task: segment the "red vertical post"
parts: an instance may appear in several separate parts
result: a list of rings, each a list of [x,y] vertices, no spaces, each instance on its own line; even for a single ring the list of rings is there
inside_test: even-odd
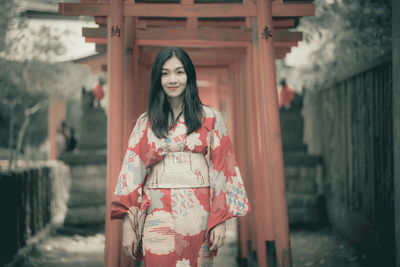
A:
[[[249,222],[252,228],[251,235],[251,244],[250,242],[251,251],[248,251],[249,257],[252,256],[253,251],[256,251],[257,238],[256,229],[256,218],[257,212],[255,198],[255,182],[259,176],[258,169],[256,165],[257,153],[258,150],[256,146],[257,132],[255,128],[256,122],[255,123],[256,118],[252,111],[254,107],[254,99],[252,99],[254,94],[253,62],[252,59],[252,49],[250,43],[246,48],[246,77],[245,104],[245,127],[248,132],[250,131],[253,133],[246,151],[247,157],[248,173],[249,181],[249,185],[248,192],[249,200],[252,206],[252,212],[249,217]]]
[[[272,210],[274,226],[275,241],[276,253],[278,261],[278,265],[284,267],[291,266],[291,258],[289,238],[289,230],[284,175],[283,158],[281,136],[276,83],[275,57],[273,37],[268,37],[268,31],[272,31],[272,4],[271,0],[257,0],[257,30],[259,54],[260,56],[261,82],[262,94],[260,98],[266,103],[265,115],[267,138],[267,151],[269,167],[268,178],[271,190]]]
[[[52,103],[49,105],[48,114],[48,138],[50,146],[48,158],[51,160],[56,160],[58,157],[57,145],[56,138],[57,128],[61,122],[65,119],[65,105],[64,101],[61,101],[56,103]]]
[[[233,126],[235,121],[234,118],[234,114],[233,110],[234,106],[233,99],[233,94],[228,94],[224,97],[222,102],[225,102],[224,109],[226,113],[226,123],[228,130],[229,133],[232,140],[235,140],[235,135],[234,128]],[[229,90],[236,91],[235,88],[236,90],[237,85],[234,80],[235,77],[233,71],[234,73],[234,67],[233,69],[234,64],[230,64],[228,70],[228,82]]]
[[[136,120],[142,111],[140,110],[139,105],[140,102],[143,101],[143,94],[138,94],[138,49],[136,43],[136,17],[125,17],[124,22],[125,27],[124,28],[125,35],[124,36],[124,49],[125,53],[124,76],[124,95],[123,99],[124,103],[123,126],[124,132],[123,137],[124,147],[126,147],[129,137],[134,126]]]
[[[198,28],[198,18],[194,17],[189,17],[187,18],[186,27],[190,29],[194,29]],[[189,5],[194,4],[194,0],[181,0],[181,4],[185,5]]]
[[[111,200],[117,180],[123,158],[124,149],[123,144],[123,112],[124,70],[123,66],[124,62],[124,35],[123,12],[123,0],[110,0],[110,7],[111,13],[108,19],[107,25],[108,35],[108,70],[109,92],[108,132],[107,167],[107,178],[106,209],[105,232],[106,237],[105,244],[105,267],[111,267],[124,266],[125,258],[121,249],[121,240],[122,234],[120,221],[110,221],[110,208]]]
[[[234,112],[235,122],[234,126],[235,132],[235,150],[238,157],[239,164],[244,182],[246,188],[249,188],[249,178],[251,178],[248,174],[249,167],[246,160],[246,146],[248,134],[246,130],[245,123],[245,112],[244,107],[245,97],[244,93],[246,89],[244,82],[244,77],[245,69],[242,63],[243,59],[241,61],[234,64],[234,84],[238,85],[232,95],[233,95]],[[250,239],[250,233],[249,216],[238,217],[239,238],[240,246],[240,255],[242,259],[247,259],[249,255],[248,246],[248,242]]]
[[[255,134],[255,138],[253,138],[252,142],[254,157],[253,165],[256,172],[254,182],[256,214],[255,223],[257,231],[257,238],[256,242],[257,252],[257,257],[259,266],[267,266],[267,260],[266,241],[274,241],[274,227],[272,215],[271,193],[270,184],[268,179],[269,167],[267,153],[267,135],[265,127],[265,101],[262,97],[262,83],[261,77],[263,74],[260,65],[260,55],[258,47],[258,40],[255,35],[257,34],[253,32],[253,44],[251,52],[254,82],[253,90],[249,91],[251,114],[254,119],[251,123],[251,128]],[[252,19],[253,29],[256,24],[255,19]]]

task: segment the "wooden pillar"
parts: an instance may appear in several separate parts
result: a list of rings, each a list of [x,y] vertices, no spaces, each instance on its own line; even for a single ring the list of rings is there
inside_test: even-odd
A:
[[[62,121],[65,120],[65,105],[64,101],[61,101],[56,103],[52,103],[49,105],[48,114],[48,138],[50,146],[49,152],[48,156],[49,160],[56,160],[58,157],[58,155],[56,137],[57,129]]]
[[[246,71],[243,60],[234,64],[234,83],[238,85],[233,93],[233,97],[235,124],[234,126],[235,130],[235,149],[243,179],[245,188],[249,188],[249,181],[252,177],[248,175],[248,171],[249,167],[247,163],[246,149],[247,139],[250,136],[245,126],[245,90],[247,89],[245,85],[245,79],[244,75]],[[250,223],[249,216],[238,217],[239,240],[240,244],[240,258],[246,261],[249,255],[248,244],[250,237]]]
[[[105,259],[104,266],[109,267],[126,266],[126,259],[121,248],[121,221],[110,221],[110,210],[111,198],[113,194],[118,177],[123,158],[124,149],[123,144],[123,114],[124,70],[123,66],[124,62],[124,34],[123,11],[123,0],[110,0],[110,15],[107,22],[108,38],[107,44],[108,64],[109,98],[108,128],[107,168],[107,186],[105,232],[106,236],[105,245]]]
[[[393,129],[394,173],[394,182],[395,214],[395,229],[396,251],[396,266],[400,267],[400,108],[399,104],[400,98],[400,76],[398,75],[400,72],[400,0],[393,0],[392,13],[392,19],[393,55],[392,54],[393,60],[392,62],[393,66],[392,72],[393,80],[393,118]]]
[[[252,144],[254,151],[254,169],[256,173],[254,182],[256,213],[255,221],[257,232],[256,242],[258,265],[272,267],[271,265],[273,258],[270,251],[267,251],[266,246],[267,242],[272,242],[275,240],[274,231],[274,226],[272,216],[272,208],[270,183],[268,177],[270,170],[267,147],[266,116],[265,106],[266,102],[263,96],[262,75],[264,75],[261,68],[260,63],[262,59],[259,51],[257,35],[257,22],[254,17],[252,20],[254,35],[253,45],[251,52],[253,68],[254,84],[253,90],[249,92],[251,101],[250,102],[251,114],[254,119],[251,126],[252,132],[256,133]],[[270,257],[267,259],[267,252]],[[270,264],[266,265],[269,260]]]
[[[124,95],[123,99],[124,103],[123,124],[124,132],[123,137],[124,147],[126,147],[128,140],[133,128],[137,118],[143,112],[138,105],[143,101],[143,94],[138,94],[138,79],[139,75],[138,70],[138,48],[136,44],[136,17],[125,17],[124,26],[125,24],[124,31],[125,32],[124,39],[125,62],[124,67]]]
[[[257,247],[257,227],[256,223],[259,207],[257,208],[256,198],[255,195],[256,181],[260,181],[259,170],[256,161],[258,157],[258,148],[255,141],[258,140],[258,133],[256,129],[256,113],[252,113],[255,109],[254,88],[254,76],[252,54],[252,46],[249,44],[246,48],[246,79],[245,102],[245,128],[253,134],[248,138],[250,141],[246,151],[247,157],[247,163],[248,167],[247,176],[250,177],[247,190],[250,203],[251,203],[252,211],[249,215],[249,223],[252,230],[250,233],[250,241],[248,244],[248,262],[252,262],[254,253]],[[258,233],[262,235],[264,233]]]
[[[267,132],[267,149],[269,168],[268,178],[270,186],[271,199],[274,227],[276,253],[278,261],[278,265],[284,267],[291,266],[291,258],[289,238],[289,230],[284,175],[283,159],[280,126],[276,80],[274,45],[273,39],[265,35],[268,30],[272,30],[272,4],[271,0],[257,0],[257,27],[258,45],[260,58],[261,82],[262,93],[261,98],[266,102],[266,119],[265,117]]]
[[[231,140],[235,140],[235,135],[234,126],[236,122],[235,120],[234,105],[233,99],[234,93],[230,93],[232,94],[225,94],[227,95],[223,97],[220,99],[225,99],[221,102],[225,102],[224,109],[226,121],[227,128],[230,135]],[[231,92],[235,92],[237,87],[237,84],[234,79],[235,78],[234,71],[234,64],[230,64],[228,70],[228,87]]]
[[[187,18],[186,27],[189,29],[197,29],[198,27],[198,18],[196,17],[189,17]],[[194,0],[181,0],[181,4],[184,5],[190,5],[194,4]]]

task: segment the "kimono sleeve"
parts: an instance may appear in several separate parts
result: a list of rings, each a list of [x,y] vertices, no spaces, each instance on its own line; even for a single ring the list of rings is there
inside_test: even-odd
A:
[[[143,183],[145,179],[147,172],[145,167],[144,158],[148,150],[146,134],[148,128],[147,119],[141,116],[138,120],[132,132],[128,142],[128,146],[125,154],[111,203],[111,219],[123,219],[127,213],[132,221],[136,219],[139,209],[141,208]]]
[[[207,234],[216,225],[235,216],[242,216],[248,213],[249,209],[249,203],[242,179],[234,153],[232,143],[228,135],[222,116],[218,111],[214,110],[215,116],[215,120],[213,130],[211,131],[210,146],[211,153],[210,164],[210,205],[210,214],[207,229]]]

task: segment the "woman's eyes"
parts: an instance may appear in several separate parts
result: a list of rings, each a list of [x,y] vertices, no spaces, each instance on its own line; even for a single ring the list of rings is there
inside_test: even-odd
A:
[[[175,72],[179,75],[182,75],[186,73],[182,70],[179,70]],[[163,72],[162,71],[161,76],[166,76],[170,73],[166,72]]]

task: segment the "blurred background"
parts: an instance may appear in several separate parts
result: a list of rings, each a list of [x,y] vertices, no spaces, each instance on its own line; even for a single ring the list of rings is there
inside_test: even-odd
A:
[[[392,0],[314,0],[315,15],[296,19],[291,31],[303,32],[303,38],[283,56],[275,60],[285,169],[285,178],[294,266],[394,266],[395,254],[394,177],[392,108]],[[58,0],[1,0],[0,5],[0,175],[1,205],[8,219],[4,222],[1,259],[0,264],[31,266],[103,266],[106,175],[108,86],[107,81],[107,57],[105,49],[87,40],[82,34],[82,28],[99,26],[91,16],[62,16],[58,12]],[[238,254],[237,227],[234,220],[228,230],[229,243],[221,250],[216,266],[257,266],[235,260]],[[234,118],[229,118],[224,96],[216,99],[209,96],[208,88],[216,80],[207,80],[210,76],[199,68],[199,92],[204,102],[218,106],[228,121],[233,122]],[[229,74],[222,74],[214,89],[223,93],[229,84]],[[67,3],[80,3],[72,0]]]

